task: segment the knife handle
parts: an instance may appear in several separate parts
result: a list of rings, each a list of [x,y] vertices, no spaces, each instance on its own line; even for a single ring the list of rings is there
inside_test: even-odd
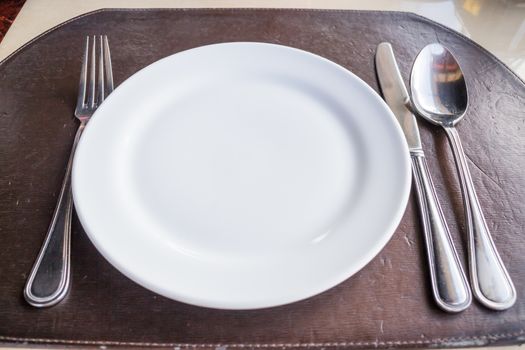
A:
[[[428,263],[430,268],[431,284],[434,298],[439,307],[448,312],[459,312],[465,310],[471,303],[472,297],[465,274],[462,268],[448,229],[441,207],[440,207],[424,154],[421,152],[411,155],[414,178],[427,250]]]

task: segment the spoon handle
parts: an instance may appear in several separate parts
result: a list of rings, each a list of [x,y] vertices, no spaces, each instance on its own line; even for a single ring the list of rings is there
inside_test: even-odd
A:
[[[489,231],[476,194],[464,151],[457,130],[453,127],[445,127],[453,152],[457,167],[463,195],[468,234],[469,263],[473,292],[476,298],[486,307],[497,310],[504,310],[509,308],[516,302],[516,291],[512,281],[498,253]]]
[[[448,312],[459,312],[465,310],[471,303],[472,298],[465,274],[462,268],[451,238],[443,213],[440,207],[424,154],[420,152],[411,155],[414,177],[423,227],[431,279],[431,284],[434,298],[439,307]]]

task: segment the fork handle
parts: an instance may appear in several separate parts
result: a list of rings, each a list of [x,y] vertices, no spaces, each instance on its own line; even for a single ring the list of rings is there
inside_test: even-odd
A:
[[[472,297],[465,274],[462,268],[437,197],[424,154],[422,152],[411,155],[414,178],[426,246],[428,262],[430,270],[431,285],[434,298],[438,306],[446,312],[459,312],[465,310],[471,303]]]
[[[34,264],[24,289],[24,297],[29,304],[36,307],[47,307],[52,306],[60,302],[66,296],[70,283],[70,245],[71,229],[72,209],[73,205],[71,191],[71,172],[74,154],[81,135],[85,127],[85,123],[82,122],[77,131],[72,147],[57,204],[52,217],[45,240]]]

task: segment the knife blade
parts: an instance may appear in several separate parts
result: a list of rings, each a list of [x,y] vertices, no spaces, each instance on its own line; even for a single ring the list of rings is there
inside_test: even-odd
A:
[[[462,268],[437,197],[423,150],[419,131],[415,117],[408,107],[411,102],[398,67],[391,44],[382,42],[377,48],[376,57],[376,68],[379,81],[385,100],[397,119],[404,133],[411,156],[414,183],[417,195],[426,246],[431,285],[434,298],[438,306],[446,312],[459,312],[464,310],[471,304],[472,296],[465,274]]]
[[[410,102],[409,95],[402,78],[390,43],[382,43],[378,45],[376,55],[376,68],[381,88],[384,98],[397,119],[403,131],[411,153],[418,152],[422,152],[422,148],[420,136],[416,119],[414,115],[407,106]]]

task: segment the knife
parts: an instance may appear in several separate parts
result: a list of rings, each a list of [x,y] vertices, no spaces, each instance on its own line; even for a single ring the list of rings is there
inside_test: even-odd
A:
[[[380,43],[377,48],[375,59],[377,73],[382,92],[385,100],[397,119],[404,133],[409,149],[411,157],[414,183],[416,191],[427,251],[428,263],[430,269],[431,285],[434,298],[438,306],[446,312],[459,312],[465,310],[471,303],[472,295],[455,249],[441,208],[434,187],[428,168],[422,145],[416,120],[414,115],[409,108],[410,104],[410,98],[402,78],[390,43]]]

